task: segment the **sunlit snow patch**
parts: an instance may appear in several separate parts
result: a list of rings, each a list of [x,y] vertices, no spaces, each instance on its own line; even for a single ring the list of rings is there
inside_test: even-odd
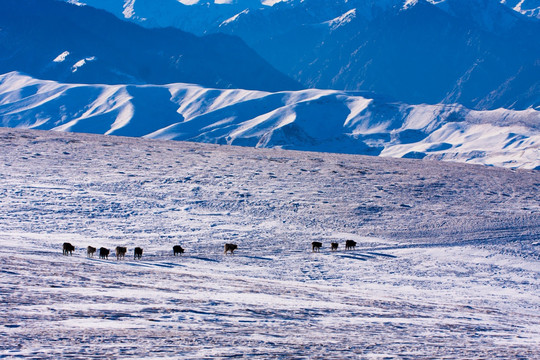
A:
[[[126,19],[130,19],[131,18],[135,15],[134,6],[134,0],[129,0],[125,2],[123,6],[124,9],[122,13]]]
[[[263,0],[262,3],[263,5],[267,6],[271,6],[276,5],[274,4],[281,2],[286,1],[288,0]]]
[[[241,12],[222,22],[219,26],[226,25],[233,22],[237,20],[240,15],[244,14],[248,14],[250,10],[246,9]]]
[[[67,2],[74,5],[79,6],[86,6],[86,4],[78,1],[76,0],[68,0]]]
[[[403,9],[407,9],[417,4],[418,2],[418,0],[406,0],[405,4],[403,5]]]
[[[72,72],[75,73],[78,69],[86,64],[86,62],[93,61],[97,60],[95,56],[93,56],[83,59],[82,59],[75,63],[72,67]]]
[[[57,56],[53,61],[59,63],[65,61],[66,57],[71,53],[68,51],[64,51],[64,52]]]
[[[194,5],[198,3],[200,1],[198,0],[177,0],[181,3],[185,5]]]
[[[324,24],[328,24],[332,31],[338,28],[351,22],[356,16],[356,9],[352,9],[338,17],[328,21]]]

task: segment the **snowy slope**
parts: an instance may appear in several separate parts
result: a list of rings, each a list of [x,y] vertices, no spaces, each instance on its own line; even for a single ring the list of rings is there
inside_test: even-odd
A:
[[[369,94],[328,90],[309,90],[273,93],[256,91],[211,89],[189,84],[172,84],[163,86],[77,85],[38,80],[15,72],[0,76],[0,122],[2,126],[181,140],[247,146],[330,152],[448,160],[516,168],[538,168],[540,164],[540,111],[532,109],[518,111],[499,109],[491,111],[473,111],[458,105],[411,105],[395,102]]]
[[[540,351],[540,243],[540,173],[451,163],[247,148],[129,138],[0,128],[0,197],[0,356],[6,358],[72,359],[157,358],[163,359],[242,358],[370,359],[473,358],[535,359]],[[110,248],[128,246],[126,260],[86,258],[85,249],[89,245]],[[68,240],[76,247],[72,256],[62,256],[61,245]],[[238,243],[236,255],[223,255],[223,243]],[[182,257],[173,257],[171,247],[179,242],[187,251]],[[311,253],[310,243],[315,240],[324,243],[320,253]],[[355,250],[344,251],[344,241],[350,239],[359,242]],[[133,247],[144,247],[143,259],[133,260]],[[341,245],[336,253],[328,249],[333,241]]]

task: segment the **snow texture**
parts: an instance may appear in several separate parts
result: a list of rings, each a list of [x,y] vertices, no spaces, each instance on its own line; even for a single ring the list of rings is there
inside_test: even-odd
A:
[[[536,358],[540,352],[540,201],[540,172],[483,167],[465,164],[248,148],[106,136],[1,128],[0,220],[0,357],[49,359],[90,358],[223,358],[236,357],[318,359]],[[86,258],[86,246],[107,247],[128,246],[126,260]],[[239,245],[234,255],[223,255],[223,245],[228,241]],[[64,241],[76,246],[72,256],[61,255]],[[135,245],[145,248],[141,261],[131,258]],[[345,239],[358,241],[356,250],[344,251]],[[322,241],[321,253],[311,253],[311,241]],[[175,243],[187,249],[183,256],[172,256]],[[333,241],[341,245],[335,253],[328,249]]]
[[[258,147],[432,159],[456,161],[513,168],[540,169],[540,111],[532,109],[520,111],[501,109],[489,111],[473,111],[458,105],[410,105],[391,101],[372,94],[315,89],[274,93],[234,89],[220,90],[185,84],[173,84],[162,86],[94,85],[75,85],[39,80],[14,72],[0,76],[0,126],[144,137]]]

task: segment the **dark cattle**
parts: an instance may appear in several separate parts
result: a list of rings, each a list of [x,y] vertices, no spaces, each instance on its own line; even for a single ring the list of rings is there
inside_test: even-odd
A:
[[[99,257],[103,259],[108,259],[108,256],[110,252],[110,250],[103,247],[102,246],[99,250]]]
[[[226,245],[225,243],[224,250],[225,250],[224,253],[227,254],[230,250],[231,254],[234,254],[234,250],[238,249],[236,244],[232,244],[228,243]]]
[[[127,249],[126,247],[122,247],[118,246],[117,248],[116,246],[116,254],[117,260],[122,259],[124,258],[127,251]]]
[[[139,258],[137,259],[141,259],[143,253],[143,249],[139,247],[136,247],[134,250],[134,259]]]
[[[87,256],[89,257],[93,257],[97,249],[95,247],[89,246],[87,248]]]
[[[73,245],[67,242],[66,242],[64,243],[63,244],[63,255],[72,255],[72,253],[74,250],[75,249]]]
[[[351,240],[347,240],[345,246],[345,248],[346,250],[355,249],[357,243],[355,241]]]
[[[173,245],[173,251],[175,257],[178,254],[182,254],[184,253],[184,249],[179,245],[175,245],[174,247]]]
[[[322,247],[322,243],[320,242],[315,242],[317,241],[313,242],[312,243],[312,251],[315,252],[319,252],[321,247]]]
[[[338,248],[339,244],[337,243],[331,243],[331,249],[332,251],[336,251]]]

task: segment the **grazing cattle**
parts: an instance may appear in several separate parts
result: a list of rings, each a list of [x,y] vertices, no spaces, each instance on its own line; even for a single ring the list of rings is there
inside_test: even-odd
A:
[[[134,250],[134,259],[139,258],[137,259],[141,259],[143,253],[143,249],[139,247],[136,247]]]
[[[321,247],[322,247],[322,243],[321,242],[317,242],[316,241],[312,242],[312,251],[315,252],[319,252]]]
[[[339,244],[337,243],[333,243],[335,242],[331,243],[331,249],[332,251],[336,251],[338,248]]]
[[[173,245],[173,251],[175,257],[178,254],[182,254],[184,253],[184,249],[179,245],[175,245],[174,247]]]
[[[99,257],[103,259],[108,259],[108,256],[110,252],[110,250],[103,247],[102,246],[99,250]]]
[[[238,249],[236,244],[232,244],[228,243],[226,245],[225,243],[224,250],[225,250],[224,253],[227,254],[230,250],[231,254],[234,254],[234,250]]]
[[[347,240],[345,246],[345,248],[346,250],[355,249],[357,243],[355,241],[351,240]]]
[[[117,260],[122,259],[124,258],[127,251],[127,249],[126,247],[122,247],[118,246],[117,248],[116,246],[116,254]]]
[[[95,247],[89,246],[87,248],[87,256],[89,257],[93,257],[97,249]]]
[[[64,243],[63,244],[63,255],[72,255],[72,253],[74,250],[75,249],[73,245],[67,242],[66,242]]]

